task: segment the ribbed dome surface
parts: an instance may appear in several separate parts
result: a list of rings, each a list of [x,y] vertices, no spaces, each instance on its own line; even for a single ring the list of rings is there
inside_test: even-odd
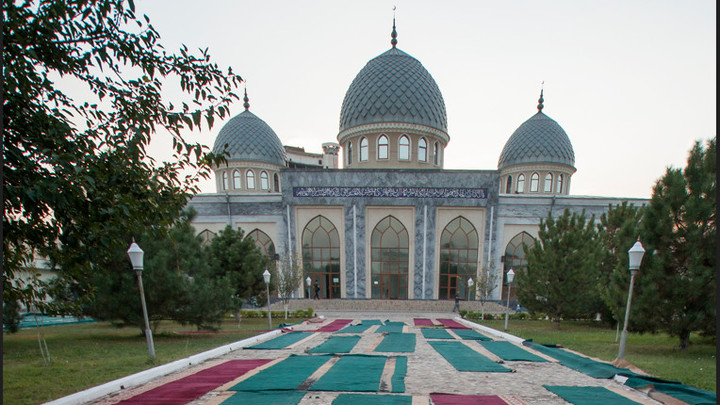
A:
[[[406,53],[394,47],[386,52],[369,61],[354,79],[346,93],[340,114],[340,131],[364,124],[392,122],[419,124],[434,128],[447,133],[447,119],[444,101],[436,82],[419,61]]]
[[[514,132],[505,145],[499,159],[498,168],[502,169],[509,166],[528,163],[556,163],[569,165],[574,167],[574,152],[569,137],[558,123],[541,112],[539,112],[526,121]]]
[[[277,135],[263,120],[247,110],[234,117],[223,126],[218,135],[213,147],[213,153],[222,154],[227,143],[228,160],[246,160],[274,164],[285,167],[286,155],[283,146]]]

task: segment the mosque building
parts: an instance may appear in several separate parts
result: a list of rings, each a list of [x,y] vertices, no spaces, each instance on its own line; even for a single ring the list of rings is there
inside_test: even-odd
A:
[[[414,300],[451,300],[456,294],[473,299],[476,292],[467,281],[490,275],[493,282],[489,299],[505,299],[505,275],[511,268],[518,270],[525,266],[523,246],[537,238],[540,219],[561,215],[566,208],[598,217],[610,207],[624,201],[641,205],[648,200],[570,195],[571,179],[576,170],[572,142],[561,126],[545,113],[542,90],[536,112],[509,137],[499,157],[497,170],[444,170],[444,151],[450,141],[445,103],[435,80],[419,61],[397,47],[397,33],[393,23],[391,48],[368,62],[351,82],[342,104],[337,142],[322,143],[323,154],[308,153],[301,148],[285,146],[269,125],[251,112],[246,92],[243,112],[229,120],[218,133],[212,152],[226,155],[227,163],[214,168],[217,193],[196,195],[189,204],[198,214],[192,225],[207,241],[227,226],[241,230],[274,259],[301,256],[306,273],[320,286],[320,298]],[[338,167],[341,152],[344,167]],[[308,293],[300,288],[298,298]]]

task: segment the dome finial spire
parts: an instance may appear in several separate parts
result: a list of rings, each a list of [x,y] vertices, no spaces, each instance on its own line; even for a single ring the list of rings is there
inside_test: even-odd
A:
[[[393,9],[393,29],[391,35],[392,39],[391,40],[392,47],[395,48],[397,44],[397,34],[395,22],[395,14],[396,6],[394,6]]]
[[[537,107],[539,112],[542,112],[542,110],[544,107],[543,103],[544,101],[543,95],[544,87],[544,80],[541,84],[541,90],[540,97],[538,101],[538,103],[539,103]]]
[[[246,111],[250,110],[249,109],[250,104],[249,103],[249,99],[247,95],[247,90],[245,86],[243,102],[244,101],[243,105]]]

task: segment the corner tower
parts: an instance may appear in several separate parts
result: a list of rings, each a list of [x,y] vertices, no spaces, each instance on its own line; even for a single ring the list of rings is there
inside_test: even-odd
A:
[[[434,79],[418,60],[397,48],[397,33],[393,17],[391,49],[369,61],[354,79],[346,93],[341,110],[338,141],[343,150],[344,168],[443,168],[443,151],[448,142],[446,107],[441,93]]]
[[[499,158],[498,167],[500,171],[500,194],[528,194],[565,195],[569,194],[571,176],[577,171],[574,165],[575,158],[573,148],[568,136],[560,125],[542,112],[544,107],[543,91],[541,90],[538,106],[538,112],[519,127],[511,136],[505,145]]]

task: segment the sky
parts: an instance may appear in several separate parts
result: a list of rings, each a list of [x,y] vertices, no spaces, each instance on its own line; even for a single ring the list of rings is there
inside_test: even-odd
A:
[[[168,51],[185,44],[191,49],[206,48],[221,67],[229,66],[245,80],[252,112],[272,127],[284,145],[304,147],[306,151],[320,153],[323,142],[337,142],[341,104],[351,82],[368,61],[389,49],[394,6],[399,48],[419,60],[437,82],[446,103],[450,141],[445,150],[445,169],[495,170],[505,142],[521,124],[535,114],[540,90],[544,88],[544,113],[560,123],[573,143],[577,172],[572,176],[571,195],[650,198],[653,186],[669,167],[683,167],[693,143],[716,137],[716,3],[710,0],[668,1],[607,0],[603,1],[549,0],[477,1],[395,0],[334,1],[136,0],[138,14],[147,14]],[[170,137],[155,137],[150,152],[160,161],[170,155]],[[211,147],[224,122],[219,122],[209,131],[191,134],[187,137]],[[201,192],[216,192],[213,179],[201,183]],[[241,99],[231,106],[231,116],[243,112]]]

